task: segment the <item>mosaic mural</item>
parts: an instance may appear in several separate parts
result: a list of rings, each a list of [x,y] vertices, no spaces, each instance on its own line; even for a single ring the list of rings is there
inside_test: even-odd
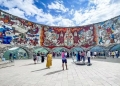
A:
[[[103,45],[107,44],[116,43],[120,43],[120,16],[117,17],[112,19],[111,19],[107,21],[102,22],[94,25],[97,31],[98,39],[97,45],[98,44]]]
[[[41,31],[41,38],[40,36],[41,42],[41,46],[45,46],[51,48],[55,47],[60,46],[68,48],[68,49],[73,47],[78,46],[87,47],[85,48],[95,45],[97,40],[95,39],[96,37],[96,31],[93,25],[89,25],[89,26],[78,27],[72,28],[65,28],[53,27],[49,27],[47,26],[42,28]]]
[[[77,46],[83,47],[87,48],[96,45],[102,45],[114,43],[120,43],[120,16],[114,18],[106,21],[95,24],[88,25],[84,26],[74,27],[55,27],[43,25],[37,24],[20,18],[9,14],[2,11],[0,11],[0,43],[3,44],[10,44],[15,45],[13,44],[22,45],[40,46],[51,48],[60,47],[64,47],[70,49]]]
[[[39,45],[39,33],[40,25],[35,24],[31,22],[24,20],[18,17],[13,16],[3,12],[0,12],[0,43],[5,44],[19,44],[24,45],[24,44],[36,46],[37,45]]]

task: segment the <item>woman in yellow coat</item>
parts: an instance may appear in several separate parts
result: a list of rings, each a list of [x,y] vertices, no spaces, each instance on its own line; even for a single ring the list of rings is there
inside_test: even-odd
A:
[[[47,60],[46,67],[49,68],[50,68],[51,65],[52,67],[52,53],[49,52],[47,56]]]

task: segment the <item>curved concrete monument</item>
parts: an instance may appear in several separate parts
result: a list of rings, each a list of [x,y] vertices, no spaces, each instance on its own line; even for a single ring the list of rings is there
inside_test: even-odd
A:
[[[81,47],[85,49],[87,48],[91,48],[93,46],[100,45],[105,46],[111,44],[118,43],[119,45],[120,41],[120,16],[110,19],[109,20],[93,24],[83,26],[71,27],[64,27],[52,26],[37,24],[18,17],[7,13],[1,10],[0,11],[0,42],[1,44],[5,44],[25,46],[33,47],[36,46],[47,47],[45,48],[53,49],[57,47],[65,47],[63,48],[71,49],[75,47]]]

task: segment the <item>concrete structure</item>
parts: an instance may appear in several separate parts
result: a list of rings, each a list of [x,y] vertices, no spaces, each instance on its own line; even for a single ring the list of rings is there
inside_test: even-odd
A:
[[[93,46],[100,45],[104,46],[116,43],[120,44],[120,16],[101,22],[93,24],[81,26],[71,27],[60,27],[44,25],[38,24],[18,17],[7,13],[1,10],[0,11],[0,40],[1,44],[10,44],[16,46],[33,46],[31,47],[38,46],[45,47],[51,49],[58,47],[63,47],[69,49],[71,49],[75,47],[81,47],[85,49],[87,48],[87,49]]]

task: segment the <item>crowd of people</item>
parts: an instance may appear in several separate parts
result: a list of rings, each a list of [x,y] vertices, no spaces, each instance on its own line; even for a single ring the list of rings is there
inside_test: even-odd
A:
[[[36,53],[34,52],[33,56],[34,64],[35,64],[40,61],[41,58],[41,62],[42,64],[45,60],[45,57],[47,57],[46,60],[46,67],[49,68],[52,66],[52,61],[53,53],[52,52],[48,52],[47,55],[43,54],[45,55],[41,55],[40,52]],[[86,51],[85,53],[85,51],[81,51],[80,53],[79,51],[77,55],[76,53],[76,61],[81,61],[85,62],[86,57],[88,60],[88,66],[92,65],[91,64],[90,57],[91,59],[91,52],[90,51]],[[67,63],[68,54],[70,54],[68,52],[64,50],[65,51],[62,51],[60,55],[61,55],[62,63],[62,67],[64,71],[65,67],[67,71],[68,70]]]
[[[117,51],[110,51],[109,53],[109,57],[116,58],[114,57],[119,58],[120,52],[116,50]]]
[[[64,63],[66,67],[66,69],[68,69],[67,66],[67,58],[69,58],[71,56],[75,56],[76,57],[76,61],[79,62],[83,62],[84,64],[87,58],[87,64],[88,62],[87,66],[90,66],[91,64],[91,58],[96,58],[98,56],[105,56],[105,52],[100,53],[102,52],[91,52],[90,50],[84,51],[85,50],[81,51],[76,52],[78,53],[73,52],[73,54],[70,53],[70,56],[68,52],[64,50],[65,51],[63,51],[57,55],[56,53],[57,56],[61,56],[62,60],[62,66],[64,71]],[[51,68],[49,67],[52,66],[52,57],[55,57],[55,53],[54,52],[50,52],[46,55],[41,55],[39,53],[41,52],[39,52],[36,54],[35,52],[34,55],[33,54],[35,65],[37,60],[38,61],[40,58],[41,56],[41,61],[43,64],[45,57],[46,56],[47,56],[47,60],[46,63],[47,61],[46,66],[47,68]],[[117,54],[115,55],[118,56],[119,56],[118,53],[120,52],[115,51],[117,52],[113,52]],[[112,51],[111,55],[113,55],[113,53]]]
[[[62,66],[64,71],[64,65],[66,67],[66,71],[68,69],[67,66],[67,58],[74,57],[75,57],[77,62],[81,62],[85,63],[86,59],[89,67],[91,64],[91,58],[96,58],[98,56],[106,56],[105,53],[106,52],[92,52],[88,50],[87,51],[83,50],[83,51],[72,52],[68,53],[67,51],[63,50],[63,51],[58,53],[52,52],[48,52],[47,54],[43,53],[42,54],[39,50],[36,54],[34,51],[33,56],[34,64],[38,63],[38,61],[39,63],[41,59],[41,63],[44,63],[45,59],[45,57],[47,57],[46,60],[46,67],[49,68],[50,68],[51,65],[52,67],[52,58],[57,56],[58,58],[60,56],[62,60]],[[108,55],[110,56],[108,57],[116,58],[114,57],[119,58],[120,52],[116,50],[117,51],[109,51]],[[16,55],[12,53],[9,54],[9,59],[12,63],[14,60],[15,58],[16,60]],[[0,57],[4,57],[2,56],[4,55],[0,56]]]
[[[90,60],[92,56],[91,57],[91,53],[88,49],[88,51],[79,51],[75,54],[76,60],[77,62],[81,62],[85,63],[86,57],[88,60],[88,66],[92,65],[91,64]],[[96,57],[96,53],[94,53],[95,58]]]
[[[34,64],[35,64],[40,61],[41,58],[41,63],[43,63],[45,59],[45,56],[47,57],[46,62],[46,67],[49,68],[50,68],[51,65],[52,67],[52,61],[53,53],[52,52],[48,52],[46,56],[45,54],[43,55],[44,54],[40,54],[39,50],[38,53],[36,53],[34,52],[33,56]],[[68,70],[67,65],[67,59],[68,53],[66,51],[62,51],[61,55],[62,59],[62,66],[64,71],[64,63],[66,67],[66,70]]]

